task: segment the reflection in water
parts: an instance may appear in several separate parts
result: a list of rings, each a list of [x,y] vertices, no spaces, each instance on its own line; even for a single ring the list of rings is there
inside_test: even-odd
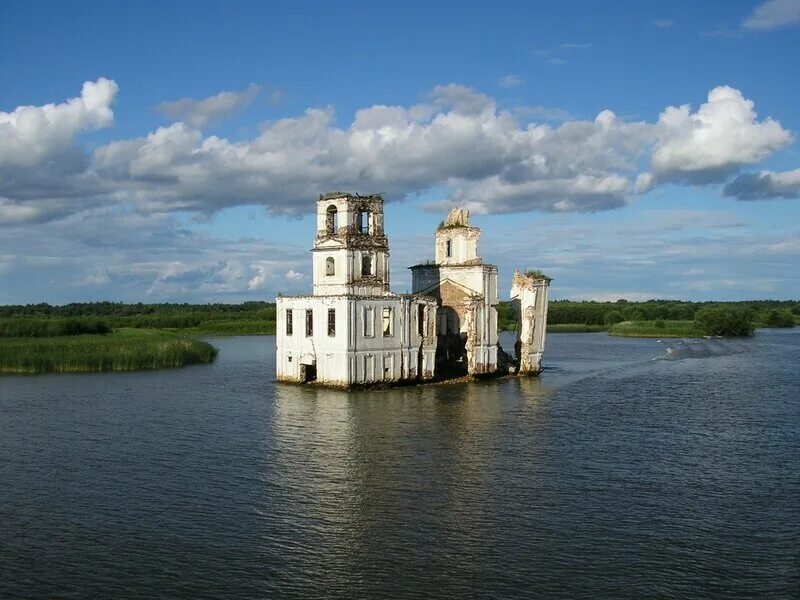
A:
[[[666,344],[594,334],[550,335],[545,370],[541,377],[351,393],[274,383],[274,339],[220,338],[217,363],[164,372],[0,378],[0,566],[0,597],[182,597],[331,598],[578,597],[792,597],[800,587],[796,535],[800,514],[800,456],[798,449],[800,334],[760,331],[754,340],[707,344],[706,360],[657,360]]]
[[[516,413],[513,429],[535,430],[534,418],[540,418],[539,404],[549,393],[540,379],[526,378],[470,384],[431,385],[352,393],[307,386],[278,385],[272,433],[276,446],[274,477],[283,479],[276,483],[302,502],[308,530],[322,532],[317,550],[340,569],[318,573],[334,588],[340,584],[341,568],[348,573],[363,567],[376,549],[406,557],[415,554],[417,545],[425,546],[442,537],[458,545],[460,538],[490,537],[497,524],[496,494],[503,483],[499,474],[531,472],[539,455],[537,435],[529,436],[522,455],[506,453],[503,440],[509,433],[508,412]],[[442,568],[456,568],[441,557],[427,557],[431,562],[443,561]],[[402,539],[392,539],[397,530],[405,532]]]

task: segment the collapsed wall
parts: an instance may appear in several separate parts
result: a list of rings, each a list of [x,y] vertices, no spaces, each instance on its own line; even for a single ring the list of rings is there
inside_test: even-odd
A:
[[[512,279],[511,298],[515,310],[517,321],[517,340],[515,346],[519,374],[538,374],[542,368],[541,364],[544,348],[547,318],[548,296],[550,279],[538,272],[531,272],[523,273],[516,271]]]

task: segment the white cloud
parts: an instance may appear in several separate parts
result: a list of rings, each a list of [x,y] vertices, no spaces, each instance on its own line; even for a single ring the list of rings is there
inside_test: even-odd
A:
[[[113,124],[114,116],[111,108],[119,88],[113,80],[101,78],[83,84],[80,96],[69,99],[62,103],[39,106],[21,106],[10,112],[0,112],[0,224],[20,222],[38,222],[59,217],[92,204],[94,195],[110,192],[102,182],[96,181],[89,170],[90,158],[84,149],[76,143],[76,137],[83,132],[104,128]]]
[[[87,81],[83,85],[80,97],[72,98],[60,104],[49,104],[41,106],[20,106],[10,113],[0,112],[0,168],[36,166],[50,156],[75,150],[83,157],[83,151],[72,147],[75,136],[82,131],[102,128],[113,124],[113,112],[111,107],[119,88],[113,80],[101,78],[94,82]]]
[[[174,101],[161,102],[157,107],[160,112],[168,117],[182,120],[193,127],[201,128],[210,122],[221,119],[250,104],[261,91],[261,86],[252,84],[242,91],[224,91],[212,96],[199,100],[184,98]],[[281,90],[275,90],[270,97],[270,103],[274,100],[277,105],[283,96],[276,96]]]
[[[105,126],[114,118],[110,108],[117,86],[107,79],[85,85],[82,97],[65,103],[70,109],[26,107],[3,115],[17,137],[0,137],[12,156],[43,140],[61,140],[49,148],[68,148],[68,152],[43,152],[45,157],[30,166],[0,167],[0,223],[45,222],[104,205],[133,206],[144,214],[183,211],[208,214],[230,206],[263,205],[271,214],[307,214],[318,192],[332,189],[383,192],[390,201],[438,187],[446,191],[437,208],[463,202],[478,213],[539,211],[560,212],[591,212],[623,206],[632,194],[645,192],[664,182],[699,184],[722,182],[746,165],[756,163],[791,141],[791,134],[772,119],[757,120],[753,103],[732,87],[713,88],[706,102],[693,114],[688,105],[667,108],[656,123],[626,120],[605,109],[592,120],[578,120],[542,107],[498,108],[494,98],[457,84],[436,86],[424,103],[408,106],[373,105],[358,110],[350,124],[338,126],[332,107],[309,108],[302,115],[264,123],[257,137],[235,141],[203,133],[186,122],[173,123],[138,138],[118,140],[99,147],[89,156],[74,141],[81,128]],[[49,113],[66,115],[34,130],[20,124],[24,112],[41,116]],[[556,125],[528,122],[535,116],[561,122]],[[18,142],[18,130],[26,132],[25,142]],[[650,162],[649,172],[640,172]]]
[[[286,279],[297,280],[304,279],[305,275],[292,269],[288,270],[285,275]]]
[[[519,75],[511,74],[505,76],[501,78],[499,82],[501,87],[508,88],[516,87],[521,85],[525,82]]]
[[[660,116],[656,129],[658,140],[653,151],[651,164],[654,177],[658,180],[697,183],[721,182],[744,165],[757,163],[792,141],[792,134],[770,117],[758,122],[753,102],[747,99],[736,89],[726,86],[719,86],[709,92],[707,102],[701,105],[695,114],[691,112],[689,104],[678,107],[668,107]]]
[[[630,187],[629,181],[624,177],[613,175],[600,177],[588,175],[576,175],[571,177],[515,182],[510,182],[496,176],[484,179],[475,183],[467,182],[455,184],[450,199],[431,204],[426,208],[440,212],[456,206],[465,208],[477,214],[523,212],[538,210],[553,212],[595,212],[625,206],[625,197]]]
[[[800,23],[800,0],[768,0],[754,9],[751,15],[742,21],[741,25],[743,29],[758,31],[763,31],[772,30],[793,25]]]
[[[778,198],[800,198],[800,168],[795,170],[783,172],[765,171],[756,174],[752,173],[742,174],[726,185],[723,192],[725,196],[734,197],[741,200],[760,200]]]
[[[515,107],[510,110],[513,115],[521,120],[525,120],[562,121],[573,120],[574,118],[569,112],[563,109],[549,107],[538,105],[526,106]]]

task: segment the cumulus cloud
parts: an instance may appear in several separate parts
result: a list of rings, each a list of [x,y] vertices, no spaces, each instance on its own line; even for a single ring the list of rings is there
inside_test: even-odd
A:
[[[90,155],[75,141],[79,134],[113,125],[114,118],[112,106],[119,88],[113,80],[102,78],[84,83],[80,96],[69,99],[62,103],[39,106],[21,106],[10,112],[0,112],[0,224],[23,222],[39,222],[62,216],[90,203],[93,196],[110,191],[90,173]]]
[[[48,221],[104,204],[132,206],[146,214],[186,211],[208,214],[230,206],[261,205],[274,214],[296,215],[309,212],[318,193],[325,190],[379,191],[390,201],[435,188],[446,191],[435,209],[462,203],[479,213],[539,211],[560,212],[592,212],[625,206],[632,195],[645,192],[665,182],[688,184],[722,183],[746,165],[757,163],[791,141],[791,134],[770,118],[758,120],[753,103],[732,87],[715,87],[695,113],[687,105],[666,108],[656,123],[624,119],[605,109],[593,119],[575,119],[564,113],[549,113],[540,107],[500,109],[492,97],[458,84],[436,86],[422,103],[409,106],[375,105],[359,109],[350,123],[338,126],[333,107],[310,108],[298,116],[264,123],[254,139],[231,140],[201,132],[196,119],[210,118],[214,110],[202,109],[193,117],[159,128],[140,137],[110,142],[87,154],[74,142],[80,130],[108,125],[114,119],[110,107],[117,85],[107,79],[85,85],[81,98],[70,100],[58,112],[52,107],[23,107],[3,116],[11,134],[1,139],[13,161],[26,145],[54,139],[30,166],[0,164],[0,224]],[[34,129],[20,124],[24,111],[36,115],[63,114]],[[559,123],[529,122],[537,117]]]
[[[288,270],[285,275],[286,279],[297,280],[303,279],[306,276],[292,269]]]
[[[193,127],[201,128],[210,122],[221,119],[250,104],[261,91],[261,86],[252,84],[242,91],[224,91],[212,96],[199,100],[185,97],[175,101],[162,102],[157,108],[161,113],[170,118],[181,120]],[[269,100],[279,91],[275,91]]]
[[[769,118],[759,121],[752,101],[744,97],[739,90],[726,86],[719,86],[709,92],[707,101],[693,114],[688,104],[677,107],[668,107],[660,116],[656,128],[658,140],[653,150],[651,164],[654,180],[701,184],[722,182],[744,165],[757,163],[792,141],[792,135],[776,121]]]
[[[162,214],[145,215],[119,206],[101,208],[37,225],[33,236],[29,225],[7,225],[0,236],[0,303],[13,303],[35,299],[57,302],[65,302],[103,297],[122,301],[167,301],[234,302],[250,299],[272,299],[277,292],[303,292],[307,286],[307,279],[297,281],[282,277],[289,269],[301,272],[308,267],[307,240],[281,242],[255,237],[226,239],[198,230],[189,229],[177,216]],[[259,274],[264,257],[269,257],[277,276],[258,289],[248,290],[248,282]]]
[[[56,154],[70,153],[74,151],[83,156],[82,150],[74,147],[74,138],[79,132],[110,126],[113,122],[113,112],[111,107],[119,88],[113,80],[101,78],[96,81],[84,83],[80,96],[59,104],[49,104],[42,106],[20,106],[10,113],[0,111],[0,168],[17,167],[31,167]]]
[[[779,198],[800,198],[800,168],[791,171],[783,172],[763,171],[759,173],[742,174],[726,185],[723,192],[725,196],[734,197],[741,200],[761,200]]]
[[[743,29],[754,31],[765,31],[772,30],[793,25],[800,23],[800,0],[768,0],[754,9],[751,15],[744,19],[741,24]]]

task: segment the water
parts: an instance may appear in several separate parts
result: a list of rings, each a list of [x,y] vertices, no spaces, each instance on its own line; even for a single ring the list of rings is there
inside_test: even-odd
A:
[[[432,597],[797,598],[800,594],[800,345],[799,331],[763,331],[750,341],[713,340],[685,350],[676,342],[612,338],[602,334],[554,334],[549,336],[543,377],[353,393],[274,385],[274,338],[220,338],[217,364],[157,372],[0,378],[0,597],[239,597],[286,598]]]

